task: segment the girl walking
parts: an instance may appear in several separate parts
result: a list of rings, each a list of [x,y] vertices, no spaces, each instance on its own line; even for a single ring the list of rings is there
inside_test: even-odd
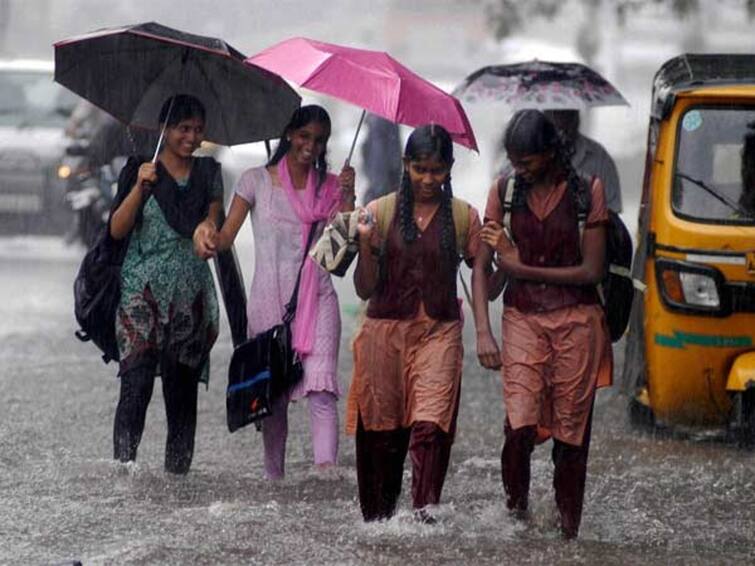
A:
[[[435,522],[426,507],[439,503],[448,466],[459,404],[463,348],[461,312],[456,283],[460,255],[469,261],[476,253],[480,223],[477,211],[468,204],[453,198],[451,184],[453,148],[450,136],[441,126],[425,126],[415,129],[407,141],[403,159],[403,176],[399,191],[367,204],[377,223],[364,222],[359,225],[360,250],[354,280],[358,296],[369,302],[364,323],[354,340],[354,372],[348,399],[347,432],[356,435],[357,473],[361,511],[366,522],[393,516],[401,489],[404,461],[408,451],[413,465],[412,498],[417,520]],[[385,234],[375,228],[385,226]]]
[[[255,255],[255,272],[248,299],[248,337],[254,336],[281,322],[296,282],[300,267],[304,260],[293,328],[294,349],[303,357],[304,377],[292,390],[278,398],[272,406],[272,415],[262,421],[265,475],[271,480],[284,477],[285,451],[288,429],[287,414],[289,401],[307,398],[315,465],[321,469],[337,464],[338,440],[338,418],[336,402],[339,395],[337,363],[341,327],[338,300],[329,275],[308,258],[304,261],[310,227],[317,225],[315,239],[322,232],[325,222],[334,212],[354,210],[354,170],[347,166],[338,177],[327,172],[327,145],[331,130],[330,116],[321,106],[311,105],[297,109],[281,136],[277,149],[267,165],[247,170],[240,179],[226,220],[219,232],[210,226],[197,233],[195,240],[198,254],[206,257],[231,246],[246,216],[250,215],[254,233]]]
[[[527,517],[530,476],[530,459],[537,437],[537,424],[545,424],[553,436],[554,488],[564,537],[576,537],[581,520],[595,389],[610,384],[612,368],[611,344],[596,285],[603,278],[608,216],[601,179],[582,180],[572,168],[568,149],[562,144],[552,123],[538,110],[522,110],[513,116],[505,132],[504,144],[514,171],[512,184],[507,178],[498,179],[489,192],[481,238],[483,242],[474,267],[475,308],[480,362],[487,368],[502,367],[504,400],[506,409],[505,440],[501,457],[503,483],[509,509],[516,517]],[[499,268],[508,280],[504,295],[502,356],[491,334],[487,306],[487,273],[495,251]],[[581,235],[578,214],[580,195],[587,195],[590,205]],[[504,211],[501,194],[511,203],[510,217],[511,241],[502,226]]]
[[[207,382],[209,373],[209,354],[218,334],[218,306],[213,280],[208,265],[193,253],[192,236],[198,227],[214,226],[222,207],[223,189],[219,165],[213,158],[197,158],[192,155],[204,138],[205,110],[200,100],[188,95],[176,95],[164,103],[159,120],[165,126],[164,143],[155,164],[131,158],[120,175],[119,187],[109,225],[110,236],[116,240],[129,239],[121,273],[121,297],[116,317],[116,333],[120,357],[120,396],[115,416],[114,433],[114,457],[122,462],[135,460],[156,375],[161,375],[168,429],[165,457],[165,470],[178,474],[188,473],[192,461],[196,423],[198,383]]]

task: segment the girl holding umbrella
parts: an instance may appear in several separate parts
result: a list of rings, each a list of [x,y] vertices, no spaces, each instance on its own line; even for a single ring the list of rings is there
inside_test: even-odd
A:
[[[590,207],[581,239],[575,198],[583,181],[572,169],[569,150],[561,143],[554,125],[538,110],[523,110],[514,114],[505,132],[504,145],[514,170],[513,194],[505,196],[512,201],[511,220],[512,244],[501,225],[503,213],[499,187],[509,186],[507,179],[499,179],[490,190],[481,237],[484,243],[475,262],[473,282],[479,357],[482,365],[491,369],[503,366],[503,386],[506,411],[505,440],[501,457],[503,482],[509,509],[515,517],[527,517],[531,453],[538,438],[537,424],[546,424],[553,438],[554,484],[557,505],[560,513],[562,534],[567,538],[576,537],[581,520],[595,389],[610,384],[612,368],[611,345],[603,310],[595,286],[603,277],[608,215],[602,181],[595,176],[589,183]],[[509,281],[504,293],[503,350],[501,357],[490,330],[487,307],[487,273],[494,250],[498,255],[499,266]]]
[[[198,383],[208,379],[210,350],[218,334],[218,306],[213,279],[207,264],[193,253],[192,237],[198,226],[214,226],[218,221],[222,206],[223,187],[219,164],[213,158],[197,158],[192,155],[204,138],[205,108],[196,97],[178,94],[163,103],[159,119],[164,128],[164,142],[155,163],[131,158],[123,169],[109,224],[110,235],[116,240],[127,239],[127,249],[121,272],[121,297],[116,316],[116,333],[120,357],[120,397],[116,411],[114,429],[114,457],[122,462],[135,460],[156,375],[161,376],[167,416],[168,431],[165,455],[165,470],[178,474],[187,474],[192,461],[196,423]]]
[[[327,172],[326,152],[332,125],[328,114],[321,106],[311,105],[296,109],[281,136],[276,151],[266,166],[248,169],[238,182],[227,218],[220,231],[207,223],[194,235],[197,254],[207,258],[231,246],[246,216],[250,213],[255,236],[255,273],[248,300],[248,336],[253,336],[281,322],[296,282],[311,226],[317,224],[317,236],[322,232],[324,221],[337,211],[349,211],[354,209],[354,170],[347,165],[337,177]],[[287,408],[290,400],[308,399],[315,466],[325,469],[337,463],[338,439],[338,419],[336,403],[338,395],[337,364],[341,325],[337,297],[328,273],[320,269],[308,258],[303,265],[293,330],[293,346],[303,359],[304,377],[288,395],[282,395],[272,405],[272,415],[262,421],[265,475],[271,480],[284,477],[285,450],[287,434]]]
[[[451,181],[453,146],[449,133],[438,125],[417,127],[407,140],[403,160],[403,178],[398,192],[367,204],[378,225],[389,225],[386,235],[374,229],[374,223],[362,222],[359,226],[359,258],[354,277],[357,294],[368,303],[366,318],[354,341],[354,372],[349,394],[347,432],[356,435],[357,473],[361,511],[366,522],[392,517],[400,494],[405,456],[410,452],[413,468],[412,496],[416,519],[430,523],[436,521],[425,507],[439,503],[449,461],[459,402],[463,348],[461,311],[455,283],[461,254],[469,261],[476,253],[480,223],[476,210],[464,202],[453,199]],[[380,204],[394,198],[394,215]],[[453,211],[460,202],[464,221]]]

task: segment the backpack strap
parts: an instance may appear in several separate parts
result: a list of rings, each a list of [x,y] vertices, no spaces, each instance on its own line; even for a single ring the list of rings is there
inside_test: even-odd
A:
[[[377,209],[376,220],[379,234],[381,238],[381,247],[383,246],[386,239],[395,213],[397,198],[397,192],[392,192],[381,197],[376,201]]]
[[[469,210],[470,206],[466,201],[454,197],[452,200],[452,213],[455,230],[457,254],[462,259],[466,250],[469,228]]]
[[[580,247],[582,241],[587,219],[590,212],[592,201],[592,186],[595,180],[595,175],[588,178],[583,176],[580,177],[579,187],[576,193],[572,195],[577,213],[578,224],[580,243]]]
[[[498,194],[503,214],[501,223],[507,236],[512,243],[514,243],[513,233],[511,226],[511,216],[513,205],[513,200],[515,180],[514,175],[506,177],[500,177],[498,181]]]

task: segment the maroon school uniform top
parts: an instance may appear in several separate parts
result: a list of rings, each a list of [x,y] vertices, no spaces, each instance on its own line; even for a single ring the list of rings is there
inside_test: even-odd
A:
[[[577,211],[574,201],[565,181],[561,181],[543,198],[538,199],[534,193],[527,192],[525,206],[514,208],[511,212],[511,230],[518,249],[520,259],[523,264],[542,267],[564,267],[578,265],[582,260]],[[545,312],[579,304],[595,304],[600,301],[594,285],[560,285],[513,279],[507,285],[503,300],[505,305],[512,306],[522,312]],[[591,183],[591,207],[585,223],[586,228],[608,223],[608,216],[602,182],[596,176]],[[501,222],[503,215],[496,181],[489,192],[485,219]]]
[[[453,321],[461,319],[456,280],[457,264],[456,259],[440,248],[444,221],[442,209],[438,209],[424,231],[420,231],[416,240],[410,244],[405,243],[400,230],[397,206],[386,239],[381,281],[370,300],[367,312],[367,317],[379,319],[408,320],[417,317],[421,302],[428,316],[438,321]],[[474,257],[479,240],[480,221],[476,210],[470,206],[470,220],[465,255],[467,259]]]

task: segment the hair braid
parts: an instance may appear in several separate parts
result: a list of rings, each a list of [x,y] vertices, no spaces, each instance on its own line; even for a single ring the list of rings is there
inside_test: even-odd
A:
[[[566,174],[566,179],[568,188],[572,195],[579,195],[581,179],[574,167],[572,163],[572,158],[575,151],[574,144],[568,141],[566,137],[559,133],[557,136],[557,140],[555,145],[556,159],[558,163]]]
[[[408,172],[404,171],[398,196],[399,223],[401,234],[405,243],[412,243],[417,239],[418,233],[418,228],[414,219],[414,197]]]
[[[442,190],[441,210],[443,223],[441,235],[441,249],[446,252],[447,256],[456,260],[456,233],[453,216],[453,193],[450,172],[447,178],[443,185]]]

